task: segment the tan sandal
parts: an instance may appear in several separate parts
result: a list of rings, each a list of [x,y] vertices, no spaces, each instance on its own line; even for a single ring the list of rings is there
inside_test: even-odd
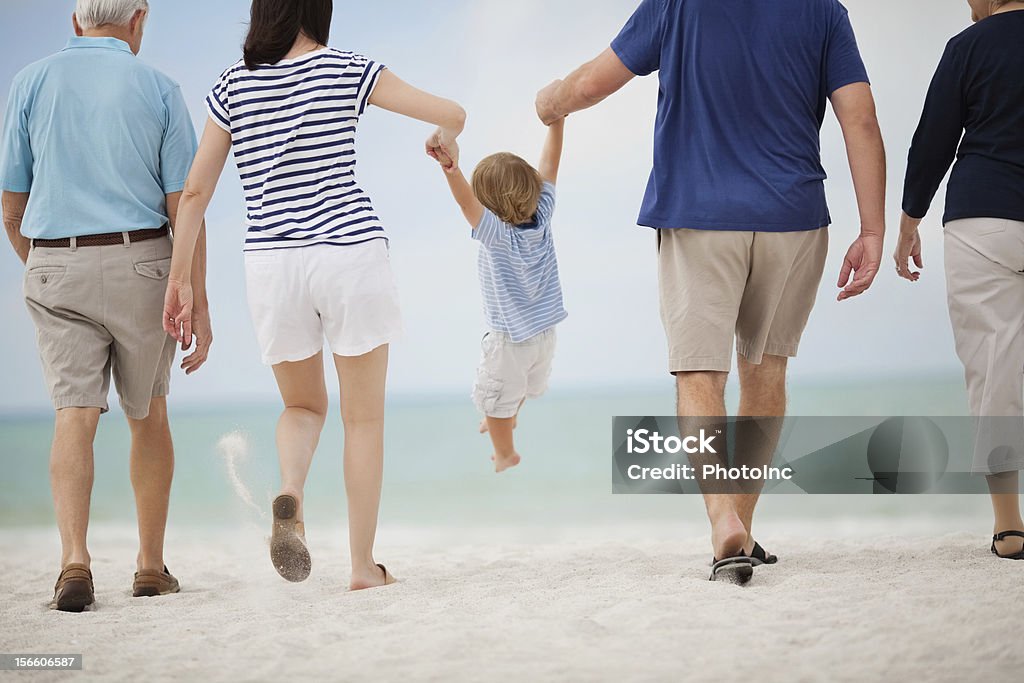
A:
[[[390,574],[387,569],[383,564],[376,564],[383,572],[385,576],[385,581],[384,586],[389,585],[397,583],[397,579]]]
[[[133,585],[133,597],[152,597],[173,594],[180,592],[180,586],[178,580],[171,574],[165,565],[162,571],[154,570],[143,570],[136,573]]]
[[[384,565],[379,563],[375,565],[384,575],[384,584],[364,585],[357,585],[350,582],[349,590],[352,592],[371,590],[395,584],[399,581],[393,576],[390,573]]]
[[[91,571],[87,565],[79,563],[70,563],[63,568],[55,585],[54,596],[49,605],[50,609],[67,612],[80,613],[88,606],[94,604],[94,587]]]
[[[291,582],[300,582],[308,578],[311,571],[311,557],[305,542],[303,523],[297,520],[298,501],[293,495],[282,494],[273,501],[273,524],[270,551],[272,562],[279,575]]]

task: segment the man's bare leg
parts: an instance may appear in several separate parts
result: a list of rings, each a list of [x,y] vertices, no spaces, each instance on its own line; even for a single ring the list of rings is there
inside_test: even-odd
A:
[[[162,571],[164,567],[163,551],[171,487],[174,469],[174,452],[167,414],[166,399],[162,397],[152,399],[148,416],[143,419],[128,419],[132,437],[130,464],[130,475],[136,502],[140,547],[137,563],[138,571],[147,570]]]
[[[62,548],[61,568],[71,563],[79,563],[89,566],[91,561],[87,546],[87,538],[91,493],[94,475],[93,444],[100,414],[99,408],[66,408],[57,411],[51,455],[50,468],[51,487]]]
[[[682,418],[693,418],[708,417],[722,419],[726,414],[724,395],[728,372],[676,372],[677,388],[677,415]],[[749,534],[737,510],[733,495],[713,492],[704,492],[704,499],[712,531],[712,544],[715,558],[721,559],[736,556],[741,552]]]
[[[738,415],[742,417],[781,417],[785,415],[787,402],[786,391],[786,375],[788,358],[764,354],[761,364],[755,365],[739,355],[740,401]],[[761,420],[736,426],[736,452],[744,455],[746,465],[758,466],[770,463],[779,439],[782,420]],[[736,511],[748,532],[743,550],[748,555],[753,551],[752,521],[761,490],[760,484],[750,494],[740,494],[735,496]]]

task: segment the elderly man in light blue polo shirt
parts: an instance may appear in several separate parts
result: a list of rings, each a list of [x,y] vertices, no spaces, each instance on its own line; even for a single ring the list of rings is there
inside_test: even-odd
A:
[[[194,129],[177,83],[137,59],[148,10],[147,0],[78,0],[73,22],[76,35],[64,50],[24,68],[13,81],[3,128],[0,167],[4,225],[15,251],[26,265],[24,295],[35,326],[42,367],[56,413],[51,460],[51,483],[62,546],[62,564],[51,607],[78,613],[95,602],[86,538],[93,476],[93,442],[100,414],[106,412],[111,373],[132,433],[131,478],[136,496],[140,542],[133,596],[157,596],[179,591],[178,583],[163,563],[163,545],[174,460],[165,402],[175,350],[162,328],[162,306],[171,253],[169,229],[196,149]],[[205,252],[200,248],[193,272],[199,322],[193,321],[196,350],[182,362],[189,374],[204,363],[212,340],[205,294]]]

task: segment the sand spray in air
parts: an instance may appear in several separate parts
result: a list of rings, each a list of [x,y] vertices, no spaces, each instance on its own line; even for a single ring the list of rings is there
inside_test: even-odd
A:
[[[249,508],[255,511],[260,518],[265,520],[267,516],[263,508],[256,504],[249,489],[242,479],[239,469],[248,459],[252,449],[248,435],[244,431],[236,430],[225,434],[218,440],[217,449],[223,459],[228,479],[237,497]]]

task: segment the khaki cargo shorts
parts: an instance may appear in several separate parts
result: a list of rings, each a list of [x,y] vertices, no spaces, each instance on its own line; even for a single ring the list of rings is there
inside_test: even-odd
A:
[[[734,339],[737,352],[752,364],[760,364],[764,354],[788,357],[795,356],[821,281],[828,249],[828,230],[823,229],[794,232],[767,232],[658,229],[659,277],[661,314],[668,341],[670,372],[701,371],[728,372],[731,368]]]
[[[29,253],[24,281],[24,297],[35,325],[43,372],[55,409],[95,407],[106,413],[111,373],[126,416],[138,420],[148,416],[151,399],[168,394],[171,365],[175,354],[175,342],[162,330],[162,311],[171,254],[170,238],[160,238],[124,245],[63,248],[34,247]]]
[[[522,404],[527,399],[537,399],[547,391],[556,345],[556,329],[552,327],[522,342],[512,342],[507,332],[489,331],[481,342],[481,360],[472,394],[474,405],[485,416],[499,418],[511,418],[517,415]]]

